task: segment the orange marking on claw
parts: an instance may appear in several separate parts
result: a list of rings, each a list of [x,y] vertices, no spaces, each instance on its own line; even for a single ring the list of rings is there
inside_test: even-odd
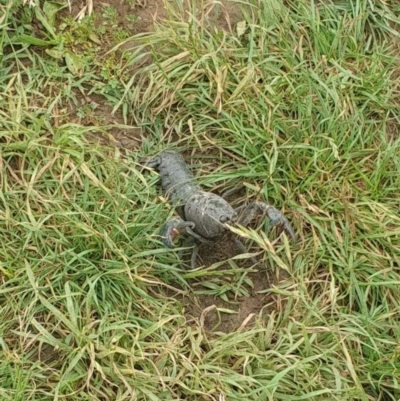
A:
[[[174,227],[171,231],[171,235],[173,238],[179,235],[179,230],[175,228]]]

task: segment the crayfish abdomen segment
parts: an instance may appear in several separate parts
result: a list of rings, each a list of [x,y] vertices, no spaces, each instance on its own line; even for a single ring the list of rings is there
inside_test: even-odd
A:
[[[215,194],[202,191],[196,191],[186,200],[186,204],[184,208],[185,220],[195,222],[194,232],[205,238],[215,238],[220,236],[227,230],[223,223],[234,223],[237,219],[237,212],[222,198]]]
[[[165,151],[150,159],[146,164],[150,167],[154,168],[159,172],[164,193],[175,203],[183,203],[192,193],[197,191],[200,189],[186,163],[183,157],[179,153],[172,151]]]

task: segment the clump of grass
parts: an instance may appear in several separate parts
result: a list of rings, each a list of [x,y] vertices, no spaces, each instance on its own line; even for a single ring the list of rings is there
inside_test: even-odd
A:
[[[33,4],[22,6],[22,1],[9,1],[4,8],[4,19],[2,23],[2,59],[6,64],[7,72],[18,70],[27,78],[33,81],[36,86],[26,86],[27,93],[40,87],[42,96],[34,95],[40,99],[40,103],[50,101],[59,113],[59,120],[65,121],[72,118],[67,114],[72,109],[90,105],[95,108],[96,102],[91,100],[103,95],[112,106],[119,102],[123,92],[124,82],[129,81],[130,73],[123,69],[126,59],[124,51],[110,52],[109,49],[129,34],[128,28],[115,21],[116,10],[112,7],[106,7],[110,16],[94,13],[77,21],[71,14],[62,19],[60,13],[69,7],[69,2],[45,2],[41,5]],[[97,125],[101,125],[101,121],[96,121]],[[122,105],[125,110],[128,105]],[[82,111],[81,116],[86,117]]]
[[[232,184],[245,180],[249,197],[260,195],[286,210],[300,234],[299,245],[284,243],[274,249],[265,235],[243,230],[238,231],[265,249],[272,265],[288,269],[293,277],[278,293],[289,302],[274,323],[274,334],[264,351],[277,357],[260,365],[249,362],[246,374],[258,383],[261,394],[247,393],[248,399],[398,399],[399,366],[396,355],[399,341],[398,316],[400,272],[398,263],[400,246],[398,207],[399,169],[399,95],[396,69],[398,60],[393,50],[398,36],[395,26],[399,9],[397,3],[365,2],[339,3],[287,2],[250,2],[245,10],[239,33],[235,35],[211,27],[200,7],[182,11],[177,7],[169,21],[160,25],[155,33],[137,39],[133,62],[143,58],[145,48],[149,46],[153,62],[139,71],[126,91],[132,100],[135,122],[146,129],[152,141],[160,148],[181,146],[198,148],[198,154],[219,162],[202,164],[198,176],[207,171],[209,164],[220,166],[201,181],[211,188],[231,180]],[[262,330],[251,339],[258,344],[266,333]]]
[[[146,181],[133,163],[125,164],[119,156],[88,144],[84,136],[85,128],[74,125],[51,127],[43,120],[34,117],[30,108],[14,104],[18,121],[1,112],[1,175],[0,213],[2,243],[0,261],[2,320],[0,327],[2,394],[3,399],[24,400],[31,398],[75,397],[83,388],[87,399],[113,398],[124,380],[121,370],[130,370],[136,379],[124,391],[140,396],[150,391],[147,387],[157,386],[158,377],[146,378],[151,371],[155,372],[151,347],[178,333],[171,328],[182,326],[184,321],[177,302],[156,295],[165,284],[160,278],[167,266],[160,264],[156,273],[155,254],[166,252],[153,243],[152,236],[158,229],[157,215],[162,209],[150,201]],[[167,353],[158,359],[170,358]]]
[[[57,120],[58,106],[76,85],[89,84],[84,76],[77,83],[66,69],[34,52],[32,44],[14,41],[4,20],[1,36],[6,47],[0,84],[4,96],[0,100],[0,236],[0,300],[2,316],[0,324],[0,394],[3,400],[49,399],[88,400],[253,400],[398,399],[399,288],[398,190],[399,186],[398,87],[392,79],[396,61],[390,51],[391,35],[389,20],[395,20],[396,4],[357,1],[347,5],[271,1],[251,4],[245,9],[246,31],[236,35],[213,29],[203,13],[175,14],[152,35],[142,37],[143,44],[131,57],[135,67],[150,54],[154,63],[140,68],[125,91],[133,106],[133,117],[147,133],[145,153],[151,145],[197,148],[199,180],[208,188],[245,180],[249,198],[258,195],[285,209],[300,236],[298,244],[280,243],[273,246],[263,231],[238,230],[264,249],[271,265],[287,269],[292,277],[274,291],[280,306],[265,323],[260,318],[253,328],[227,334],[204,332],[201,322],[187,321],[181,305],[174,296],[176,283],[188,290],[184,277],[178,270],[178,258],[160,246],[155,234],[167,215],[167,208],[156,200],[154,175],[143,177],[136,164],[140,151],[128,162],[117,151],[88,144],[84,132],[100,130]],[[35,70],[26,68],[22,59],[35,60]],[[178,132],[178,142],[172,143],[171,130]],[[209,279],[218,285],[217,274]]]

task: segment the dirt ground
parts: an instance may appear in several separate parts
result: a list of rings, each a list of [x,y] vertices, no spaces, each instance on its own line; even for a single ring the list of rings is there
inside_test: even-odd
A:
[[[231,292],[226,294],[227,301],[218,296],[208,295],[191,295],[182,299],[189,324],[200,324],[206,331],[216,331],[229,332],[250,327],[254,324],[255,318],[259,316],[266,318],[272,310],[280,309],[279,301],[273,296],[265,293],[272,283],[277,285],[278,278],[268,273],[268,269],[261,263],[255,268],[251,268],[251,261],[236,261],[239,267],[246,267],[250,269],[247,275],[248,282],[241,284],[247,291],[248,296],[241,295],[237,296]],[[118,24],[131,34],[150,32],[154,29],[154,21],[163,19],[168,16],[162,0],[138,0],[134,2],[127,0],[109,0],[102,2],[93,2],[93,11],[101,15],[101,11],[106,7],[112,7],[118,11]],[[77,110],[71,109],[71,119],[83,125],[95,125],[97,121],[101,121],[104,125],[116,124],[116,128],[112,128],[109,132],[113,146],[133,151],[139,147],[142,134],[139,129],[118,128],[118,124],[123,126],[124,122],[121,112],[111,113],[112,108],[105,99],[95,94],[90,99],[80,96],[80,100],[82,104],[94,102],[97,106],[90,117],[81,118],[77,116]],[[216,244],[200,246],[198,262],[203,266],[210,266],[215,263],[227,260],[238,254],[236,247],[230,239]],[[228,31],[234,30],[237,23],[242,19],[240,6],[226,1],[218,2],[219,6],[215,21],[219,28]],[[71,0],[71,11],[67,10],[63,11],[62,17],[69,15],[76,16],[85,8],[86,2],[79,0]],[[201,290],[207,279],[199,280],[192,280],[190,284],[195,292]],[[132,24],[125,18],[130,15],[134,16],[136,21]],[[228,262],[221,265],[220,269],[228,270],[230,266]],[[215,12],[209,4],[209,12]],[[229,310],[236,313],[227,313],[222,310]],[[232,280],[237,279],[237,276],[232,276]]]
[[[258,265],[252,266],[251,260],[235,260],[236,265],[248,272],[245,276],[249,280],[239,285],[249,294],[237,296],[231,290],[227,295],[228,301],[212,295],[200,295],[183,298],[186,314],[189,323],[199,324],[209,331],[214,331],[230,332],[251,327],[258,316],[266,321],[272,310],[280,310],[282,306],[276,297],[265,291],[284,278],[284,272],[279,272],[279,277],[273,274],[261,260]],[[219,262],[228,260],[239,254],[232,240],[227,239],[211,245],[203,244],[199,250],[199,260],[196,266],[209,266]],[[203,283],[209,281],[208,277],[201,280],[192,280],[191,284],[194,291],[201,290]],[[225,280],[236,284],[243,278],[234,275],[230,277],[226,276]],[[225,272],[231,268],[227,262],[218,268]],[[222,309],[228,309],[236,312],[233,314],[219,311]]]
[[[103,7],[112,7],[117,10],[119,18],[119,24],[128,28],[132,34],[150,32],[154,30],[154,21],[158,21],[167,18],[168,13],[164,5],[169,0],[140,0],[110,0],[106,1],[93,1],[93,11],[98,11]],[[218,27],[228,31],[234,30],[236,25],[242,18],[240,6],[225,0],[205,5],[207,12],[213,12],[213,8],[216,4],[219,6],[216,21]],[[71,15],[76,16],[85,8],[86,2],[81,0],[71,0]],[[133,25],[127,22],[126,15],[134,15],[136,21]]]

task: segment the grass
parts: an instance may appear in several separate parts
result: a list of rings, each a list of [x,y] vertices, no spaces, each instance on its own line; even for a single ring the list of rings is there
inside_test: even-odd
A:
[[[192,2],[185,10],[172,6],[168,20],[156,26],[156,32],[135,37],[130,54],[115,49],[98,60],[82,38],[102,34],[88,19],[61,32],[55,25],[37,32],[29,26],[41,12],[10,3],[1,22],[3,51],[0,78],[0,179],[0,281],[0,399],[5,400],[357,400],[398,400],[400,396],[399,331],[400,242],[398,189],[400,185],[399,99],[396,17],[400,10],[396,2],[364,1],[325,3],[268,1],[251,1],[243,9],[242,31],[229,33],[215,27],[215,13],[203,14],[202,4]],[[205,331],[200,321],[189,319],[180,298],[183,292],[193,293],[192,278],[206,277],[213,294],[226,294],[226,274],[211,268],[194,272],[183,271],[177,254],[163,248],[156,234],[171,210],[157,198],[157,176],[139,171],[136,162],[144,155],[168,148],[186,150],[203,187],[216,190],[245,182],[247,197],[265,199],[283,209],[297,230],[298,243],[271,243],[264,232],[240,229],[239,234],[252,240],[271,266],[285,268],[291,277],[274,289],[276,308],[266,320],[258,318],[254,326],[230,333]],[[88,142],[86,132],[103,135],[110,127],[99,124],[86,126],[72,122],[70,105],[78,104],[80,92],[98,94],[143,130],[143,146],[125,158],[120,151]],[[82,51],[83,65],[68,56],[73,51]],[[244,276],[228,273],[240,282]],[[105,74],[98,66],[109,65]]]

